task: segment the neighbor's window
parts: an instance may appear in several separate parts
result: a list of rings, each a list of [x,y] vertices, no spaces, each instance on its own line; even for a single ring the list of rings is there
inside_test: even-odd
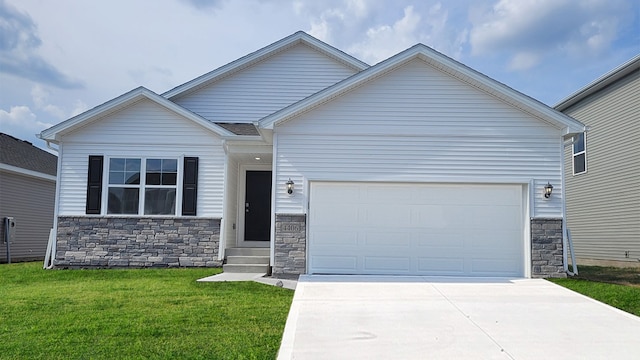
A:
[[[143,213],[147,215],[174,215],[176,211],[176,193],[178,173],[177,159],[154,159],[126,158],[111,158],[109,162],[108,203],[107,209],[108,214],[138,214]]]
[[[575,175],[587,172],[586,171],[586,152],[585,133],[581,133],[575,136],[573,146],[573,174]]]

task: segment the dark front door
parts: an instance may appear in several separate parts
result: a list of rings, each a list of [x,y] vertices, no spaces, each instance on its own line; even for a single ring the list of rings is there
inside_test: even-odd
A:
[[[271,171],[248,171],[246,173],[245,219],[244,226],[244,241],[269,241],[270,237],[270,229],[271,221],[270,217],[271,209]]]

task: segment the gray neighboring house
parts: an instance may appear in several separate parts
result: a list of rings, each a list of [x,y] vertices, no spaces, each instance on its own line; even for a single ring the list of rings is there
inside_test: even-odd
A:
[[[13,241],[10,245],[10,252],[11,262],[35,260],[44,259],[50,230],[53,226],[53,222],[57,166],[57,157],[34,146],[30,143],[0,132],[0,258],[0,262],[7,263],[7,246],[5,240],[4,217],[14,217],[16,226],[14,232]]]
[[[607,73],[557,104],[556,109],[584,123],[588,123],[590,128],[585,134],[576,137],[572,145],[565,148],[566,209],[567,225],[571,233],[578,265],[640,266],[640,54]]]

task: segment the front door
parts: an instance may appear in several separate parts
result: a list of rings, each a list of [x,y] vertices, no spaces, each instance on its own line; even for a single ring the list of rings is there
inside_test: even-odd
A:
[[[246,170],[245,190],[244,223],[244,241],[262,241],[267,242],[270,240],[271,210],[271,171],[255,170]]]

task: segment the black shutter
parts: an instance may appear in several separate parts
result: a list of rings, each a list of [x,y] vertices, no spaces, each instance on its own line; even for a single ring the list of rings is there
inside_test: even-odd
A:
[[[89,155],[87,188],[86,209],[86,214],[100,214],[101,209],[102,187],[103,165],[103,156],[90,156]]]
[[[183,189],[182,200],[182,215],[189,216],[195,216],[197,207],[197,191],[198,169],[198,157],[184,157],[184,164]]]

